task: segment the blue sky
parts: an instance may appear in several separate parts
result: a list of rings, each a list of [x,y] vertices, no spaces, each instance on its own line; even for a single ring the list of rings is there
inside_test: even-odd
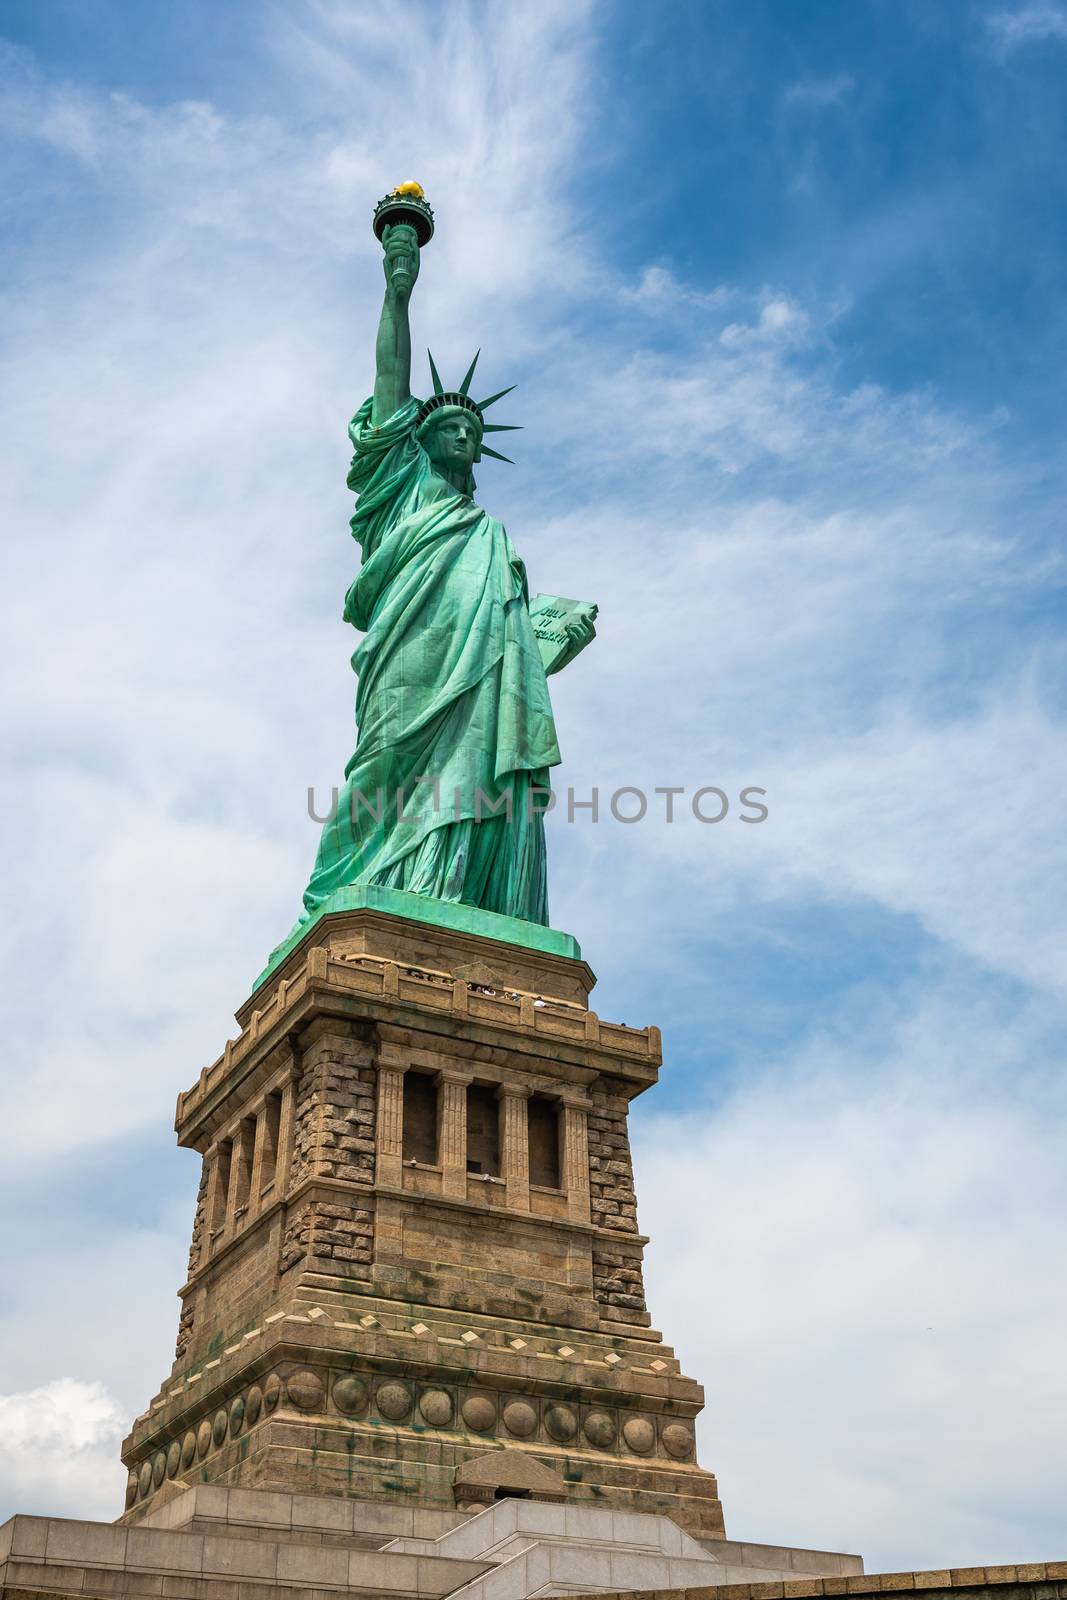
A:
[[[0,1304],[2,1491],[11,1507],[110,1516],[120,1503],[117,1440],[169,1366],[196,1174],[169,1131],[174,1098],[218,1052],[264,955],[292,922],[315,842],[303,795],[335,783],[351,747],[353,691],[340,603],[352,575],[344,422],[368,390],[381,278],[367,219],[379,193],[408,174],[424,181],[439,216],[414,303],[415,343],[459,375],[477,345],[488,390],[515,381],[516,467],[483,464],[479,498],[505,521],[537,587],[599,600],[599,640],[554,686],[566,786],[765,786],[767,824],[550,823],[552,920],[582,940],[602,1015],[664,1028],[662,1085],[634,1110],[654,1317],[709,1392],[701,1458],[718,1471],[731,1534],[863,1551],[870,1569],[1052,1558],[1061,1553],[1067,1393],[1062,1367],[1064,847],[1064,295],[1067,7],[1058,0],[989,3],[399,4],[8,0],[0,20],[5,486],[15,536],[7,545],[10,780],[7,1073],[0,1107],[9,1147],[1,1193],[13,1263]]]

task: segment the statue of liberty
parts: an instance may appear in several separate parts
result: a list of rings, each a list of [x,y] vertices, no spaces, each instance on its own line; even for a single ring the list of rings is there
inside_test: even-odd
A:
[[[430,356],[434,394],[422,402],[411,394],[410,298],[419,274],[420,248],[433,232],[432,215],[418,186],[410,183],[379,205],[375,226],[384,251],[385,293],[377,337],[374,395],[362,404],[348,427],[354,453],[347,482],[358,498],[350,530],[362,549],[362,565],[345,598],[344,617],[365,635],[351,659],[358,681],[356,702],[357,744],[333,813],[323,829],[298,928],[312,921],[339,888],[360,884],[403,890],[542,924],[549,923],[543,812],[548,802],[548,771],[560,758],[540,643],[532,621],[525,569],[502,524],[475,504],[473,466],[485,455],[508,461],[483,440],[506,425],[485,422],[484,412],[510,389],[478,402],[469,393],[477,356],[457,390],[445,390]],[[593,639],[595,608],[587,605],[562,622],[548,670],[559,671]]]

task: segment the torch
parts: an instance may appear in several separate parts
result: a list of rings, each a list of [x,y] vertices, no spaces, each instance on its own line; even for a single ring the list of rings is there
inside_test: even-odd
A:
[[[434,227],[433,213],[420,183],[410,180],[400,184],[380,200],[375,208],[372,225],[375,236],[383,243],[386,229],[399,224],[406,224],[414,228],[420,249],[433,237]],[[393,269],[394,280],[410,276],[410,266],[405,257],[397,257]]]

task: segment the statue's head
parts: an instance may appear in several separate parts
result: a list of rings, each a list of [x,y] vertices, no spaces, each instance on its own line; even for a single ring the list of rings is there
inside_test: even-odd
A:
[[[434,466],[447,475],[463,468],[468,472],[483,454],[505,461],[510,459],[483,443],[485,432],[514,431],[509,425],[485,423],[483,411],[512,390],[507,389],[478,402],[467,393],[478,358],[476,354],[458,390],[444,390],[431,354],[429,358],[434,394],[419,407],[417,418],[417,436]]]
[[[418,430],[418,438],[433,465],[446,474],[459,470],[468,470],[479,460],[484,425],[477,411],[460,406],[446,405],[435,409]]]

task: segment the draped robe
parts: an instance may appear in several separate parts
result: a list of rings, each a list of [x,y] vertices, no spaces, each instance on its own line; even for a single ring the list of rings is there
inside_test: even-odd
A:
[[[355,452],[347,483],[359,496],[350,527],[363,552],[362,566],[346,597],[344,617],[366,635],[351,658],[358,680],[356,704],[357,740],[334,815],[324,825],[300,921],[309,921],[336,889],[359,882],[401,889],[548,924],[543,799],[530,792],[547,789],[548,769],[560,761],[545,672],[529,614],[526,572],[503,526],[436,473],[414,433],[418,402],[412,398],[378,428],[372,425],[370,399],[361,406],[348,429]]]

